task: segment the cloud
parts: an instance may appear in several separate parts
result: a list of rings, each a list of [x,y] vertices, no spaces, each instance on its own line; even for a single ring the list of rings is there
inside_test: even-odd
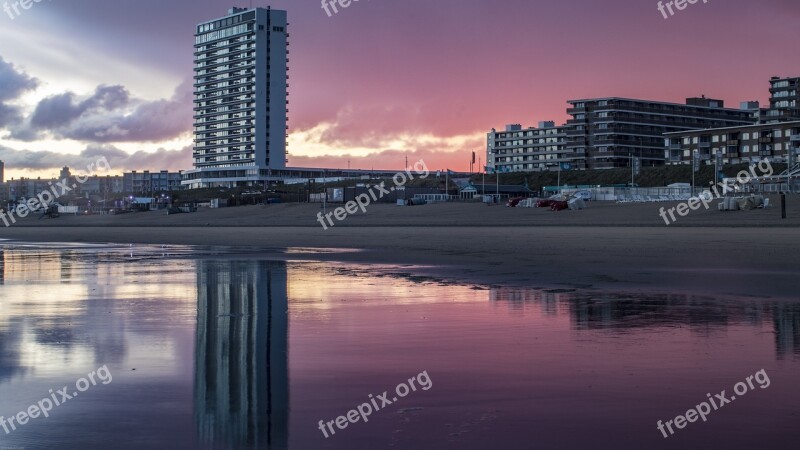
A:
[[[87,112],[98,114],[128,106],[130,100],[130,96],[127,90],[122,86],[102,86],[97,87],[93,95],[80,102],[76,102],[76,95],[70,92],[49,97],[42,100],[36,107],[30,119],[31,125],[37,129],[54,128],[69,124],[78,119]]]
[[[119,172],[135,170],[168,170],[173,171],[184,170],[191,166],[191,147],[186,147],[179,150],[168,150],[161,148],[153,152],[138,151],[131,154],[111,145],[91,145],[78,154],[65,154],[49,151],[14,150],[0,145],[0,158],[5,164],[6,170],[15,170],[38,171],[50,169],[56,169],[66,166],[77,170],[81,170],[102,157],[106,158],[113,172]]]
[[[28,91],[36,89],[39,83],[38,80],[21,71],[18,71],[13,64],[6,62],[0,55],[0,128],[4,128],[8,126],[18,124],[22,119],[22,111],[20,107],[6,103],[15,100]]]
[[[91,143],[140,142],[158,142],[173,139],[191,131],[192,121],[192,85],[189,79],[177,87],[172,97],[167,100],[145,101],[133,98],[125,87],[118,85],[110,86],[102,85],[97,87],[92,95],[82,98],[72,92],[68,92],[48,97],[39,102],[25,125],[12,130],[10,134],[11,138],[28,142],[45,138],[68,139]]]
[[[14,100],[27,91],[35,89],[38,85],[38,80],[29,76],[25,73],[17,70],[13,64],[5,61],[0,55],[0,102]]]
[[[318,167],[347,168],[349,162],[350,168],[392,170],[404,168],[406,155],[410,163],[424,158],[429,167],[442,169],[447,168],[461,170],[469,166],[469,160],[473,150],[478,152],[476,156],[482,156],[485,145],[485,135],[474,133],[445,137],[429,133],[411,133],[396,131],[382,135],[373,135],[368,139],[357,139],[355,135],[350,139],[327,139],[338,124],[322,123],[310,129],[291,133],[289,140],[289,166],[294,167]]]

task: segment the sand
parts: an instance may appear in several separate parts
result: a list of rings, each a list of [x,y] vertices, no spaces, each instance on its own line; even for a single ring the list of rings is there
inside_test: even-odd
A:
[[[797,282],[800,278],[799,201],[790,201],[790,219],[781,221],[779,208],[739,212],[695,211],[672,226],[664,226],[657,209],[668,204],[625,205],[593,203],[588,210],[557,212],[464,204],[430,205],[415,207],[372,205],[367,214],[350,217],[326,231],[313,219],[319,205],[275,205],[206,210],[193,214],[138,213],[115,216],[62,217],[58,219],[26,220],[1,231],[1,238],[37,242],[69,242],[175,244],[239,246],[251,251],[261,249],[267,254],[289,248],[356,249],[360,251],[324,253],[296,251],[282,257],[375,264],[397,264],[392,273],[441,280],[483,284],[650,293],[680,292],[722,297],[756,297],[800,300]]]
[[[445,226],[451,227],[542,226],[597,226],[668,227],[660,215],[661,207],[666,210],[676,207],[677,202],[619,204],[612,202],[589,202],[586,210],[553,212],[545,208],[509,208],[502,206],[488,206],[477,203],[450,203],[407,207],[385,204],[368,205],[366,214],[359,212],[340,222],[334,220],[336,227],[400,227],[407,226],[422,227]],[[57,219],[40,219],[31,216],[17,222],[12,228],[32,226],[129,226],[141,227],[182,226],[252,226],[307,227],[322,228],[316,216],[322,210],[322,205],[302,203],[213,209],[201,208],[196,213],[167,215],[164,211],[113,215],[77,216],[64,215]],[[669,227],[800,227],[800,196],[790,196],[788,203],[788,219],[782,221],[779,200],[776,195],[770,200],[774,207],[749,211],[721,212],[715,208],[718,201],[714,201],[711,209],[701,208],[682,217],[676,215],[676,220]],[[342,205],[330,204],[327,212],[333,211]]]

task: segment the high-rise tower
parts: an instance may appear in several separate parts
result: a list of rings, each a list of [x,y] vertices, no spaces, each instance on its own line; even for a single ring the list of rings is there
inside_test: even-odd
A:
[[[196,28],[194,54],[194,146],[193,150],[194,170],[184,171],[182,184],[188,188],[246,186],[255,184],[266,179],[271,171],[286,168],[287,113],[288,25],[286,11],[264,8],[231,8],[227,16],[199,24]]]

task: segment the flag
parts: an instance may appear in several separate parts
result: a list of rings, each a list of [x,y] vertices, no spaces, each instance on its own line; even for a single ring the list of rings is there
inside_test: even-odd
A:
[[[572,167],[571,163],[563,163],[563,161],[560,165],[562,170],[568,171],[572,169]]]

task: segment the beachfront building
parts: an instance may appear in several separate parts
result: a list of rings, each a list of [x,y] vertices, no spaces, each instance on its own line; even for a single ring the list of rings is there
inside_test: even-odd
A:
[[[4,198],[8,201],[17,201],[21,199],[26,199],[34,197],[43,192],[50,191],[52,184],[59,180],[53,179],[45,179],[39,178],[35,179],[29,178],[12,179],[3,184]]]
[[[566,152],[570,154],[583,157],[587,168],[596,169],[630,167],[632,157],[639,157],[643,167],[665,165],[663,133],[668,133],[708,128],[747,125],[755,123],[757,119],[753,109],[726,109],[722,100],[703,98],[688,98],[685,104],[615,97],[569,100],[570,107],[566,112],[573,117],[567,123]]]
[[[693,152],[698,152],[701,164],[714,165],[719,153],[723,164],[733,164],[755,162],[765,159],[777,162],[784,162],[788,159],[794,163],[798,162],[797,156],[800,151],[800,121],[756,124],[745,126],[697,130],[665,134],[664,144],[666,145],[665,156],[669,164],[691,164]]]
[[[225,17],[201,23],[196,27],[194,52],[194,169],[183,172],[182,184],[190,188],[247,186],[265,181],[272,171],[286,168],[288,65],[288,24],[286,11],[267,8],[232,8]]]
[[[84,194],[105,195],[118,194],[123,192],[123,176],[110,176],[112,175],[101,176],[97,175],[86,178],[85,182],[77,184],[80,193]]]
[[[770,80],[770,107],[761,111],[760,121],[766,123],[774,123],[800,120],[800,77],[783,78],[779,77],[772,77]]]
[[[182,172],[170,172],[166,170],[162,170],[157,172],[151,172],[146,170],[142,172],[133,171],[124,173],[122,181],[122,191],[135,194],[151,194],[159,192],[172,191],[178,190],[182,188]]]
[[[487,135],[486,168],[487,172],[524,172],[558,170],[559,165],[569,164],[571,168],[585,168],[585,161],[582,155],[576,155],[567,152],[566,145],[567,129],[563,126],[555,126],[553,121],[539,122],[538,127],[531,127],[524,129],[518,124],[507,125],[504,131],[491,130]]]

